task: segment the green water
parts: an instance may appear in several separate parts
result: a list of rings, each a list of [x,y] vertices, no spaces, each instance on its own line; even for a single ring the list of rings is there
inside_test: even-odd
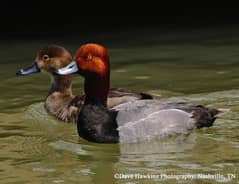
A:
[[[0,70],[1,78],[0,87],[1,91],[0,104],[0,183],[9,184],[39,184],[63,183],[70,184],[75,183],[120,184],[183,183],[204,184],[213,183],[239,183],[239,114],[239,29],[228,29],[217,28],[210,29],[179,31],[154,30],[148,31],[131,30],[112,34],[108,33],[93,35],[79,35],[76,40],[73,36],[68,38],[36,39],[1,41],[0,46]],[[49,88],[50,80],[48,73],[41,73],[26,77],[14,76],[17,70],[31,63],[34,59],[36,51],[42,46],[52,43],[60,44],[74,52],[82,43],[91,41],[102,43],[109,49],[111,60],[111,81],[112,87],[124,87],[134,91],[146,91],[174,101],[185,101],[207,105],[211,107],[229,109],[231,110],[217,119],[213,127],[194,131],[188,136],[176,136],[134,144],[106,145],[90,143],[78,137],[75,125],[61,122],[48,115],[43,108],[43,102]],[[82,93],[83,80],[77,75],[74,79],[74,94]],[[188,176],[196,178],[184,180],[180,177],[176,181],[176,176]],[[138,177],[148,175],[152,178],[141,179]],[[135,177],[122,180],[122,176],[131,176]],[[201,178],[208,175],[214,176],[209,179]]]

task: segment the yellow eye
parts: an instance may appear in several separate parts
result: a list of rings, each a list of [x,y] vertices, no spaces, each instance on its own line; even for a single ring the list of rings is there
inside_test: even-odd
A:
[[[48,55],[43,55],[42,59],[43,57],[43,60],[48,61],[50,59]]]

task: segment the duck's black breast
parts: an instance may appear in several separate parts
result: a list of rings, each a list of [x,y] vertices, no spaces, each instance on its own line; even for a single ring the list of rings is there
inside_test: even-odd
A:
[[[115,117],[107,109],[104,105],[87,104],[85,105],[84,105],[80,113],[78,118],[77,125],[79,136],[89,141],[91,141],[101,143],[118,143],[119,141],[119,135],[117,130],[117,125]]]

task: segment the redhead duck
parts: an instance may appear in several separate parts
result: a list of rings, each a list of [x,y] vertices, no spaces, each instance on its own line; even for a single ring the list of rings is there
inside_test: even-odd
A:
[[[217,114],[220,112],[216,109],[210,109],[201,105],[197,105],[158,100],[154,99],[133,101],[115,106],[112,110],[108,110],[106,106],[106,102],[110,85],[110,70],[109,55],[107,51],[103,46],[92,43],[82,45],[76,53],[74,61],[69,65],[54,72],[60,75],[65,75],[77,72],[85,78],[84,89],[86,95],[84,104],[79,115],[77,123],[78,133],[81,137],[89,141],[101,143],[128,143],[135,142],[168,135],[189,133],[193,129],[212,126]]]
[[[84,102],[84,96],[73,96],[71,87],[72,85],[72,75],[66,75],[64,76],[56,75],[52,72],[67,65],[72,62],[72,57],[70,53],[63,47],[56,45],[50,45],[43,48],[38,51],[35,61],[32,66],[22,69],[17,72],[17,75],[27,75],[40,72],[42,70],[44,70],[51,74],[51,86],[45,101],[45,108],[49,114],[56,116],[59,119],[68,122],[76,122],[77,117]],[[148,94],[144,93],[133,93],[121,88],[112,88],[109,93],[109,97],[107,102],[109,109],[119,104],[127,102],[133,100],[152,98],[152,96]]]

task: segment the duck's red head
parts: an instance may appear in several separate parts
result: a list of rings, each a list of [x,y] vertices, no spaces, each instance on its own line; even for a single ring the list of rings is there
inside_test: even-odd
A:
[[[106,49],[102,46],[98,44],[88,43],[90,44],[86,44],[80,47],[76,53],[74,59],[77,63],[81,74],[82,75],[85,77],[91,77],[95,76],[100,77],[104,77],[108,76],[110,72],[109,55]]]
[[[86,96],[93,98],[96,98],[105,100],[107,99],[110,83],[110,70],[109,55],[107,49],[102,46],[98,44],[89,43],[84,45],[79,48],[75,55],[74,59],[78,66],[79,72],[85,79],[85,90]]]

